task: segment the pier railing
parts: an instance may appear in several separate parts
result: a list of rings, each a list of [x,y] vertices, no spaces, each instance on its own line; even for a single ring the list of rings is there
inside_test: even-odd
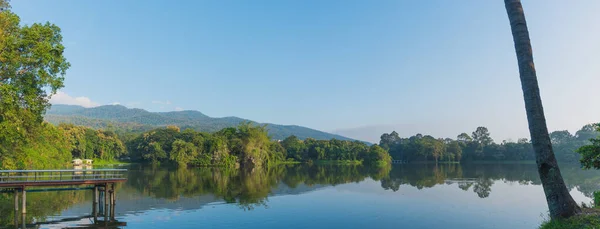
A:
[[[122,180],[126,179],[126,169],[66,169],[64,170],[0,170],[0,185],[7,184],[17,184],[21,183],[25,184],[36,183],[43,183],[47,182],[56,183],[65,182],[88,181],[118,180]]]

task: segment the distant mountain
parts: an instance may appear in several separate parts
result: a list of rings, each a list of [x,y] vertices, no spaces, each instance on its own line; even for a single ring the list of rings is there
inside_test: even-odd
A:
[[[236,117],[230,117],[216,118],[210,117],[198,111],[189,110],[185,111],[161,112],[151,112],[141,109],[133,108],[129,108],[119,105],[108,105],[90,108],[72,105],[61,105],[57,104],[52,106],[46,113],[45,120],[54,124],[65,123],[69,123],[97,128],[104,128],[110,126],[126,128],[135,131],[145,131],[153,128],[170,125],[176,125],[182,128],[190,128],[201,131],[210,132],[214,132],[229,127],[235,127],[240,123],[246,121],[253,121]],[[301,139],[309,138],[320,139],[327,139],[354,140],[349,138],[300,126],[292,125],[283,125],[264,123],[273,139],[284,139],[290,135],[294,135]]]

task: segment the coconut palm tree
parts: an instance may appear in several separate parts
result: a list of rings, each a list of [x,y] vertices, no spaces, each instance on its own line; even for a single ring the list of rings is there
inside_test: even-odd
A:
[[[551,219],[566,218],[575,215],[581,211],[569,193],[568,189],[565,185],[554,154],[548,132],[537,80],[529,34],[521,2],[520,0],[505,0],[505,5],[509,18],[516,51],[520,76],[529,128],[539,174],[545,194],[550,213]]]

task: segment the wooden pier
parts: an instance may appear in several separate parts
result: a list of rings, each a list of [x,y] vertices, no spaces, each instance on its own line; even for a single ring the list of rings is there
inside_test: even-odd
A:
[[[116,199],[115,183],[126,181],[126,169],[70,169],[68,170],[0,170],[0,193],[14,193],[15,219],[15,225],[18,225],[19,201],[19,192],[21,197],[21,207],[22,225],[25,226],[26,204],[26,192],[32,192],[63,191],[68,190],[93,190],[92,216],[94,217],[94,222],[109,222],[109,215],[113,221],[114,219]],[[98,215],[104,216],[104,221],[98,221]]]

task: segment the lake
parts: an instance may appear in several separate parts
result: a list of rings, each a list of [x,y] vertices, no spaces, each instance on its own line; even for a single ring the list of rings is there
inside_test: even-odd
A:
[[[192,168],[182,169],[153,166],[132,165],[128,167],[128,182],[117,185],[116,222],[118,228],[341,228],[537,228],[542,220],[547,217],[547,207],[535,165],[521,164],[406,164],[383,168],[371,168],[360,166],[291,165],[240,170],[219,168]],[[89,217],[82,217],[90,214],[92,210],[92,191],[84,191],[29,193],[27,221],[29,227],[48,228],[79,227],[93,227],[93,220]],[[600,190],[600,171],[583,171],[577,166],[561,166],[563,176],[576,201],[590,204],[593,191]],[[2,194],[0,198],[0,224],[10,229],[13,221],[12,195]]]

